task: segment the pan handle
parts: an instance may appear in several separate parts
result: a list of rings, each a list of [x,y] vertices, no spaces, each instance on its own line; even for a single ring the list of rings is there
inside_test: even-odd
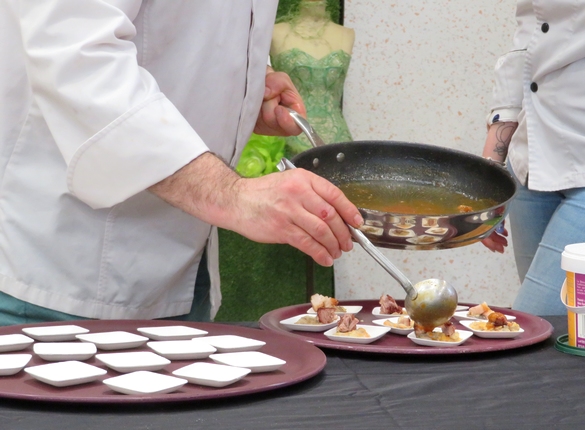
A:
[[[291,116],[296,123],[301,129],[307,137],[313,147],[324,146],[325,143],[305,118],[304,118],[297,112],[291,108],[285,107],[289,112]]]
[[[379,251],[363,233],[363,232],[346,223],[352,236],[372,258],[386,270],[402,287],[410,298],[412,300],[416,300],[418,293],[414,288],[410,280]],[[291,161],[283,157],[277,165],[277,167],[281,172],[286,170],[295,169],[296,167]]]

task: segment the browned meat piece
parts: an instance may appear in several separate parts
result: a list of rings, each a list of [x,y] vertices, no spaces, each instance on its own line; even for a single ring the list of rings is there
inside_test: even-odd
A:
[[[334,307],[338,304],[338,300],[334,298],[329,297],[318,294],[313,294],[311,297],[311,304],[314,311],[317,311],[319,308],[324,307],[328,308],[330,307]]]
[[[335,308],[326,308],[322,307],[317,310],[317,316],[319,320],[320,323],[324,324],[328,324],[332,322],[336,319]]]
[[[348,332],[349,332],[356,329],[356,327],[359,322],[359,320],[352,314],[345,314],[343,315],[342,315],[338,324],[337,332],[338,331],[343,333]]]
[[[385,314],[391,314],[398,313],[398,314],[402,313],[403,308],[397,304],[395,300],[391,296],[386,294],[381,297],[379,302],[380,304],[380,313]]]
[[[447,336],[452,336],[455,332],[456,330],[454,324],[450,321],[445,322],[441,327],[442,332]]]
[[[497,327],[498,326],[504,326],[508,324],[507,318],[506,318],[504,314],[497,312],[492,312],[488,317],[488,321]]]

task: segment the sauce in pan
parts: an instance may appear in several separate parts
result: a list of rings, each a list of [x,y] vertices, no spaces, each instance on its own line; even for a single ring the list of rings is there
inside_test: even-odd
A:
[[[448,215],[474,211],[480,211],[499,204],[493,199],[471,197],[447,188],[429,184],[416,184],[408,182],[402,182],[378,180],[374,181],[357,181],[340,184],[339,188],[344,192],[348,199],[358,207],[389,213],[417,215]]]

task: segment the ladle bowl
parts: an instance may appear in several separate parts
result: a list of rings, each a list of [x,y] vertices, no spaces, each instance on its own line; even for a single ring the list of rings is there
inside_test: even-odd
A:
[[[424,329],[429,331],[436,327],[440,326],[447,322],[455,312],[458,302],[458,298],[456,290],[444,280],[438,279],[428,279],[417,283],[413,287],[417,294],[414,300],[409,294],[405,299],[405,307],[411,319]]]

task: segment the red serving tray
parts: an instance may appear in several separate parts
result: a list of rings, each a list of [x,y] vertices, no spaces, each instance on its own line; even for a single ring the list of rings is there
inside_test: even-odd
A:
[[[330,340],[321,332],[313,332],[293,331],[281,325],[280,321],[297,315],[304,314],[312,306],[308,304],[302,304],[277,309],[263,315],[259,322],[261,328],[273,333],[277,333],[292,338],[304,340],[321,348],[381,354],[409,354],[430,355],[447,354],[452,355],[488,352],[519,348],[544,341],[552,335],[553,327],[549,322],[537,316],[514,310],[490,306],[493,310],[508,315],[516,316],[516,321],[525,331],[517,337],[509,339],[489,339],[472,336],[461,345],[454,347],[441,347],[421,346],[414,343],[404,335],[395,334],[390,332],[375,342],[368,344],[359,344]],[[372,315],[373,308],[379,306],[379,301],[375,300],[349,301],[340,301],[340,305],[355,305],[362,306],[362,310],[356,315],[362,324],[372,324],[372,320],[385,318],[384,317]],[[467,330],[467,328],[458,323],[458,319],[452,318],[458,329]],[[474,304],[460,303],[464,305],[473,306]],[[403,305],[403,301],[397,301],[398,304]]]
[[[197,323],[178,321],[140,320],[82,320],[0,327],[0,335],[11,334],[23,334],[22,328],[73,324],[86,328],[92,333],[112,331],[127,331],[138,335],[137,328],[158,326],[183,325],[207,331],[209,335],[238,335],[267,342],[259,351],[285,360],[286,364],[276,371],[261,373],[251,373],[241,380],[231,385],[220,388],[200,386],[188,383],[175,392],[164,394],[142,395],[128,395],[115,392],[103,384],[102,380],[122,374],[108,368],[94,357],[84,362],[109,370],[107,374],[94,382],[66,387],[54,387],[39,381],[23,371],[11,376],[0,376],[0,398],[8,398],[39,401],[86,403],[154,403],[192,401],[231,397],[272,390],[292,385],[308,379],[320,373],[326,363],[326,356],[320,349],[305,341],[284,336],[278,333],[246,327],[214,323]],[[158,373],[172,375],[172,371],[196,361],[214,362],[210,359],[203,360],[181,360],[173,361]],[[33,357],[26,367],[50,363],[35,355],[31,344],[26,350],[1,353],[10,354],[31,353]],[[123,350],[97,352],[153,351],[144,344],[142,347]]]

